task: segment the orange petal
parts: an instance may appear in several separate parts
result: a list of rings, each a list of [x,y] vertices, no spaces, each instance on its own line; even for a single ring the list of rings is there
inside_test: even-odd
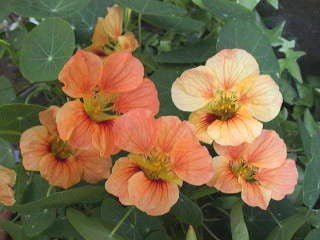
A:
[[[94,31],[91,41],[93,46],[99,46],[100,48],[107,44],[109,42],[108,39],[108,35],[104,26],[104,23],[105,19],[100,17],[97,20]]]
[[[149,79],[145,78],[142,84],[137,88],[129,92],[121,94],[114,102],[114,107],[115,111],[123,113],[125,113],[133,109],[141,108],[146,109],[150,111],[155,115],[159,112],[159,104],[158,93],[156,88],[153,82]]]
[[[287,195],[293,193],[294,190],[297,183],[298,178],[298,174],[295,162],[294,160],[286,160],[284,164],[277,168],[273,169],[263,169],[256,174],[256,179],[265,187],[272,190],[272,198],[276,200],[281,200]]]
[[[87,148],[91,146],[92,142],[92,134],[94,130],[96,123],[92,121],[85,111],[83,104],[78,100],[68,102],[62,106],[58,113],[56,118],[58,131],[61,139],[66,141],[75,148]]]
[[[283,164],[286,160],[287,154],[287,150],[286,146],[284,142],[275,131],[269,130],[263,130],[260,136],[255,139],[251,144],[248,144],[244,154],[244,159],[254,166],[261,168],[274,168],[278,167]]]
[[[5,205],[8,206],[12,206],[15,202],[14,193],[11,187],[5,184],[1,183],[0,186],[0,202]]]
[[[47,127],[48,130],[50,134],[54,135],[58,135],[57,129],[56,118],[57,112],[59,111],[59,107],[55,106],[50,106],[49,108],[39,113],[39,119],[42,125],[46,127]]]
[[[199,144],[199,145],[191,148],[185,147],[182,145],[171,154],[171,159],[172,169],[176,174],[180,178],[189,183],[195,185],[201,185],[206,183],[212,178],[213,174],[213,169],[212,158],[209,153],[207,149]]]
[[[281,93],[278,86],[272,78],[268,75],[261,75],[259,76],[254,76],[250,77],[239,83],[240,93],[241,97],[240,100],[241,104],[245,106],[252,115],[252,116],[261,121],[267,122],[275,118],[278,114],[280,110],[283,100]]]
[[[101,157],[99,153],[99,152],[93,149],[89,149],[91,150],[79,150],[76,156],[75,157],[83,169],[83,172],[82,179],[90,183],[96,183],[104,179],[107,179],[110,175],[110,170],[112,166],[112,161],[110,157]]]
[[[147,213],[148,215],[155,216],[162,215],[168,212],[172,206],[176,203],[179,197],[179,190],[177,185],[173,183],[160,180],[151,180],[146,177],[142,171],[140,171],[132,176],[129,180],[128,190],[129,192],[129,198],[132,204],[142,211]]]
[[[133,161],[126,157],[118,159],[115,163],[115,164],[112,169],[112,173],[107,180],[105,185],[106,191],[118,197],[120,202],[125,205],[129,205],[132,203],[129,201],[128,188],[128,182],[131,177],[136,173],[140,171],[139,167]]]
[[[115,154],[120,150],[115,144],[115,134],[113,129],[114,121],[115,120],[108,120],[103,122],[97,123],[94,124],[94,130],[92,134],[92,143],[95,148],[100,151],[101,156],[106,156],[110,155]]]
[[[139,46],[139,44],[133,33],[129,32],[128,32],[123,35],[118,37],[119,50],[122,51],[134,52]]]
[[[20,146],[22,157],[22,162],[25,169],[33,171],[39,171],[39,162],[42,157],[49,153],[50,149],[50,145],[52,140],[52,138],[49,133],[47,128],[43,126],[35,126],[25,131],[22,135],[20,141]]]
[[[264,210],[266,210],[268,206],[271,199],[271,190],[268,189],[262,186],[257,182],[248,182],[244,180],[241,179],[241,181],[242,191],[241,196],[244,202],[246,202],[249,206],[254,207],[258,207]]]
[[[122,33],[123,17],[122,10],[123,12],[122,8],[116,5],[115,5],[110,8],[108,8],[108,12],[107,15],[104,20],[104,29],[107,34],[114,40],[116,40],[118,36],[120,36]]]
[[[236,114],[236,115],[231,118],[227,120],[215,120],[208,128],[208,135],[217,143],[221,145],[230,145],[235,146],[241,144],[245,142],[252,142],[255,138],[261,134],[262,129],[263,125],[249,114],[245,111],[240,109]]]
[[[13,187],[16,181],[16,172],[14,170],[4,167],[0,165],[0,182],[1,184],[5,184],[10,186]]]
[[[208,67],[204,66],[200,66],[195,68],[187,70],[178,78],[175,81],[172,86],[171,93],[172,99],[176,107],[184,111],[189,111],[189,112],[197,110],[205,106],[209,102],[210,102],[217,87],[217,83],[212,71]]]
[[[126,52],[116,52],[107,57],[104,62],[103,69],[103,75],[101,80],[99,84],[101,90],[106,93],[121,93],[130,91],[135,89],[139,87],[143,82],[144,68],[141,62],[130,53]]]
[[[207,130],[211,123],[217,119],[213,115],[201,110],[197,110],[199,111],[192,112],[189,117],[189,121],[195,126],[195,133],[199,140],[205,143],[210,144],[214,141],[213,140],[208,134]]]
[[[59,80],[64,84],[63,91],[71,97],[76,98],[84,98],[89,97],[93,94],[98,82],[100,81],[102,74],[102,61],[99,57],[92,53],[82,50],[78,50],[74,56],[65,64],[62,70],[59,75]]]
[[[206,65],[213,71],[214,75],[219,82],[221,87],[225,89],[229,89],[233,87],[236,83],[246,78],[251,75],[259,75],[259,67],[254,57],[244,50],[240,49],[223,49],[215,55],[207,60]]]
[[[48,180],[49,184],[55,186],[60,187],[66,189],[80,182],[82,174],[82,167],[78,161],[73,157],[63,160],[56,159],[53,154],[49,154],[42,158],[39,164],[41,176],[47,180]]]
[[[237,193],[241,191],[241,186],[239,183],[237,178],[232,172],[229,164],[230,164],[229,160],[223,156],[218,156],[213,159],[213,168],[214,172],[213,177],[209,182],[208,185],[212,187],[214,187],[222,192],[227,193]]]
[[[225,146],[214,143],[213,146],[216,153],[221,156],[225,157],[230,160],[238,160],[242,157],[245,150],[248,145],[248,144],[245,143],[237,146]]]
[[[116,119],[114,126],[114,131],[118,133],[115,136],[115,144],[120,148],[126,151],[133,153],[147,153],[151,151],[155,144],[157,131],[156,121],[153,117],[151,112],[146,110],[141,109],[137,109],[129,112]]]

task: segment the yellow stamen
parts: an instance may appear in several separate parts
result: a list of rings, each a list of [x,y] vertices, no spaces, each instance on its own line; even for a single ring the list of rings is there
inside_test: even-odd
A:
[[[64,160],[68,158],[74,154],[74,151],[68,143],[58,138],[54,140],[51,145],[51,151],[54,156],[58,159],[60,160]]]
[[[246,180],[247,181],[252,182],[256,181],[255,178],[256,173],[258,169],[255,167],[247,164],[242,160],[240,160],[240,161],[232,163],[230,166],[231,168],[231,170],[235,176],[240,177]]]

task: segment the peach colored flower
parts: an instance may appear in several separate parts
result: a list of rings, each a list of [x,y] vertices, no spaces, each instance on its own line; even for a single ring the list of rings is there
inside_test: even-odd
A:
[[[292,193],[297,183],[298,174],[295,162],[294,160],[287,159],[286,145],[275,131],[267,130],[263,130],[261,135],[250,144],[246,143],[238,146],[222,146],[214,143],[215,150],[219,155],[214,160],[214,175],[208,185],[212,186],[225,193],[236,193],[241,192],[241,196],[244,202],[253,207],[257,206],[263,209],[267,209],[270,199],[281,200],[287,195]]]
[[[178,186],[181,186],[183,181],[187,182],[194,185],[199,185],[207,183],[211,179],[213,172],[212,159],[206,148],[200,145],[196,137],[193,132],[191,124],[185,121],[180,121],[177,117],[169,116],[154,119],[151,112],[141,109],[130,111],[114,124],[119,131],[115,140],[117,145],[122,149],[129,152],[128,157],[123,157],[117,160],[113,168],[112,173],[106,183],[106,190],[110,193],[118,197],[121,203],[125,205],[133,205],[150,215],[161,215],[167,213],[179,198],[179,191]]]
[[[92,145],[100,151],[101,155],[107,155],[114,154],[119,151],[118,147],[114,145],[114,136],[118,130],[113,127],[115,121],[124,113],[137,108],[145,108],[149,110],[154,114],[157,114],[159,110],[159,103],[157,91],[154,84],[151,80],[144,78],[144,69],[142,63],[130,53],[126,52],[113,53],[103,61],[97,56],[91,53],[79,50],[64,66],[59,76],[59,80],[64,84],[63,91],[69,96],[78,99],[66,103],[61,109],[57,115],[57,123],[59,134],[62,140],[67,141],[74,146],[80,148],[84,148]]]
[[[174,104],[181,110],[192,112],[189,119],[196,126],[196,133],[199,139],[204,142],[209,144],[214,141],[219,144],[236,146],[245,142],[252,142],[255,138],[261,134],[263,125],[260,121],[265,122],[269,121],[276,117],[280,110],[282,102],[282,96],[277,85],[269,75],[259,75],[259,67],[254,57],[244,50],[238,49],[224,49],[212,57],[207,60],[206,65],[187,70],[174,82],[171,91]]]
[[[10,206],[14,204],[15,202],[14,192],[13,192],[12,188],[15,184],[16,180],[16,175],[15,171],[0,165],[0,202],[5,205],[8,206]]]
[[[22,155],[22,162],[25,169],[32,171],[40,171],[41,176],[47,180],[48,180],[51,185],[64,188],[68,188],[78,183],[82,179],[91,183],[95,183],[103,179],[105,179],[110,175],[111,161],[111,157],[101,157],[98,151],[92,148],[84,150],[75,148],[68,142],[61,139],[57,130],[56,122],[55,121],[59,108],[55,106],[52,106],[46,110],[39,113],[40,121],[42,125],[33,127],[27,130],[22,134],[20,142],[20,147]]]
[[[133,33],[129,32],[123,33],[122,27],[123,23],[123,9],[115,4],[114,6],[108,9],[107,14],[105,18],[98,18],[92,39],[91,38],[92,44],[84,50],[92,52],[102,57],[109,55],[114,52],[121,51],[125,51],[132,52],[136,50],[139,46],[138,42],[135,37]]]

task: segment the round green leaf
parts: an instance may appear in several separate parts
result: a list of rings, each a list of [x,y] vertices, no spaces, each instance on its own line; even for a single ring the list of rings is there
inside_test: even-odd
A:
[[[12,7],[11,0],[3,0],[1,1],[0,2],[0,21],[1,21],[8,16],[11,10],[11,5]]]
[[[43,18],[53,16],[67,16],[72,14],[76,11],[80,10],[87,6],[90,0],[13,0],[14,11],[23,16]]]
[[[13,149],[10,143],[0,138],[0,165],[2,165],[11,168],[15,166],[15,158],[14,154]]]
[[[16,98],[16,94],[14,89],[9,79],[3,76],[0,76],[0,104],[3,104],[8,103],[12,101]]]
[[[320,229],[315,229],[311,231],[310,231],[306,238],[304,239],[307,240],[318,240],[320,236]]]
[[[73,31],[70,25],[65,21],[59,18],[49,18],[31,31],[25,40],[23,44],[20,56],[20,68],[24,77],[25,77],[32,82],[48,81],[57,79],[59,73],[63,66],[72,54],[75,47],[75,40]]]

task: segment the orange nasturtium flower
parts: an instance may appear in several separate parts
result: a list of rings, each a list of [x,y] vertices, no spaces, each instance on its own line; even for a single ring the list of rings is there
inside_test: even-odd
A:
[[[92,44],[84,50],[92,52],[102,57],[109,55],[114,52],[121,51],[125,51],[132,52],[136,50],[139,46],[138,42],[132,32],[126,32],[124,35],[122,30],[123,20],[123,9],[116,5],[108,9],[108,12],[105,18],[98,18],[92,39]]]
[[[60,111],[58,107],[52,106],[46,110],[39,113],[39,118],[42,125],[33,127],[27,130],[21,135],[20,146],[22,157],[22,162],[25,169],[32,171],[39,171],[42,177],[49,181],[50,185],[61,187],[66,189],[78,183],[82,179],[91,183],[95,183],[103,179],[106,179],[110,174],[110,170],[112,163],[110,157],[101,157],[98,151],[93,148],[89,149],[78,149],[74,147],[68,142],[62,140],[58,133],[56,123],[56,114]]]
[[[295,162],[294,160],[287,159],[287,151],[285,144],[275,131],[267,130],[263,130],[261,135],[255,139],[252,143],[247,143],[237,146],[222,146],[214,143],[214,147],[219,156],[214,158],[214,175],[212,179],[207,185],[212,186],[225,193],[236,193],[241,192],[241,196],[244,202],[253,207],[257,206],[266,210],[271,199],[277,200],[281,200],[288,194],[292,193],[297,183],[298,174]]]
[[[120,150],[114,143],[114,136],[120,131],[113,127],[115,121],[124,113],[137,108],[144,108],[150,110],[153,114],[157,114],[159,110],[159,105],[158,94],[154,83],[150,80],[144,77],[144,68],[141,62],[130,53],[126,52],[120,52],[114,53],[107,57],[104,61],[94,54],[86,51],[79,50],[64,66],[59,76],[59,80],[64,84],[63,91],[69,96],[77,99],[66,103],[57,114],[57,124],[59,133],[62,140],[70,142],[74,146],[82,148],[92,145],[100,151],[101,155],[109,155],[114,154]]]
[[[265,122],[269,121],[276,117],[280,110],[282,102],[282,96],[276,83],[269,75],[259,75],[259,67],[254,57],[244,50],[238,49],[224,49],[212,57],[207,60],[206,65],[187,70],[175,81],[172,87],[172,98],[175,105],[181,110],[192,112],[189,119],[196,126],[196,133],[199,139],[204,142],[210,144],[214,141],[219,144],[236,146],[245,142],[252,142],[255,138],[261,134],[263,126],[260,121]]]
[[[12,189],[16,181],[16,175],[15,171],[0,165],[0,202],[5,205],[8,206],[14,205],[15,201],[14,193]]]
[[[123,157],[117,160],[112,170],[112,173],[106,183],[106,190],[110,193],[118,197],[121,203],[125,205],[133,205],[150,215],[161,215],[167,213],[179,198],[179,187],[185,181],[194,185],[199,185],[207,183],[212,177],[213,173],[212,159],[206,148],[200,145],[196,137],[193,132],[193,128],[191,124],[185,121],[180,121],[177,117],[171,116],[162,117],[155,119],[149,111],[141,109],[128,112],[114,124],[119,131],[115,140],[117,145],[122,149],[129,152],[128,157]]]

